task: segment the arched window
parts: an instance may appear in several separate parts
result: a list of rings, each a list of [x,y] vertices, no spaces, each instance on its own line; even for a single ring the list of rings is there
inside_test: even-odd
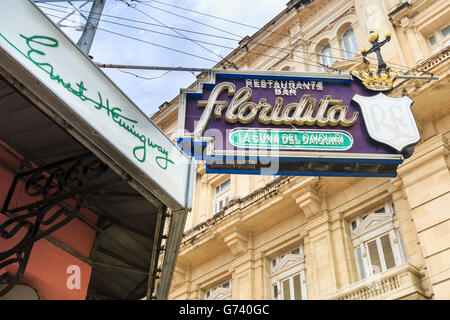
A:
[[[323,71],[326,72],[327,70],[327,68],[325,66],[330,66],[334,63],[334,61],[331,48],[329,44],[322,48],[322,49],[320,52],[320,58],[321,62],[324,66],[323,66]]]
[[[356,55],[358,51],[358,47],[353,29],[348,29],[343,33],[342,38],[344,48],[346,57],[347,59],[351,59]]]

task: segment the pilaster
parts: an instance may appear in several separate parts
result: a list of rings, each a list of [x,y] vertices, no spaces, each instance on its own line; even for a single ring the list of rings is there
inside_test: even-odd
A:
[[[307,218],[307,222],[304,229],[305,239],[305,258],[307,273],[308,290],[310,299],[318,299],[331,292],[335,291],[337,287],[334,249],[333,242],[333,237],[329,218],[329,214],[326,208],[323,195],[320,194],[319,179],[311,180],[309,184],[303,186],[301,190],[294,197],[296,202]]]
[[[413,58],[412,65],[417,64],[425,55],[422,48],[420,39],[418,37],[416,29],[412,20],[406,15],[400,20],[400,29],[406,36],[408,42],[407,44],[410,49],[409,52],[410,53],[408,56]]]
[[[450,299],[450,212],[449,208],[450,200],[450,177],[448,157],[449,151],[448,141],[442,136],[437,136],[427,140],[417,148],[415,154],[397,170],[402,180],[404,189],[418,236],[419,243],[424,259],[428,278],[433,288],[435,299]]]

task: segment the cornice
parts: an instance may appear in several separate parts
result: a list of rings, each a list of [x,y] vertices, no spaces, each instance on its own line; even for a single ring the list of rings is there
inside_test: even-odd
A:
[[[415,152],[413,156],[397,168],[398,175],[401,177],[408,174],[411,171],[426,164],[431,162],[434,158],[441,157],[446,157],[449,155],[450,151],[449,141],[443,136],[435,136],[426,141],[422,144],[417,147]],[[443,162],[444,165],[447,162]]]

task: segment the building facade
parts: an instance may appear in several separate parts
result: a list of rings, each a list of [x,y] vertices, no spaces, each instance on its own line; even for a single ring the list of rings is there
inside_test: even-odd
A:
[[[440,78],[436,81],[421,79],[397,79],[391,96],[398,97],[406,94],[414,100],[412,110],[422,137],[412,156],[399,166],[397,178],[353,178],[231,175],[205,174],[205,163],[197,162],[193,209],[188,218],[168,299],[450,299],[450,184],[449,159],[450,119],[449,86],[450,0],[328,0],[298,1],[292,0],[287,3],[286,9],[253,35],[243,39],[237,48],[223,60],[231,62],[241,70],[283,70],[309,72],[349,72],[351,68],[365,63],[359,51],[370,47],[368,40],[369,31],[377,31],[381,36],[389,32],[393,39],[381,49],[387,65],[409,75],[434,75]],[[151,118],[175,141],[179,96],[166,104]],[[375,63],[374,56],[368,55],[369,62]]]

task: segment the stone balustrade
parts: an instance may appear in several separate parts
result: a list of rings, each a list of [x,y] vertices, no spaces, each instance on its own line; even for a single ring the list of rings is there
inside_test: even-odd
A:
[[[354,283],[330,294],[324,297],[325,300],[371,300],[414,299],[426,299],[426,295],[422,287],[421,282],[422,275],[418,269],[412,265],[407,263],[388,270],[384,272],[376,274],[366,279]]]

